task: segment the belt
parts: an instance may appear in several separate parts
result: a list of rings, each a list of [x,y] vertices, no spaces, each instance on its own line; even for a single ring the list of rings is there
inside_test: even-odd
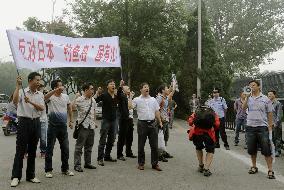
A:
[[[143,122],[152,123],[156,121],[154,120],[139,120],[138,121]]]
[[[29,120],[33,121],[38,120],[41,118],[39,117],[35,118],[21,117],[20,115],[19,119]]]

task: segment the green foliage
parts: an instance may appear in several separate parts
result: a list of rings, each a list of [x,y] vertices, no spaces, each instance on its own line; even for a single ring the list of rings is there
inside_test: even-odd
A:
[[[204,0],[204,1],[208,7],[208,15],[214,34],[219,52],[221,56],[222,62],[231,67],[234,73],[254,73],[256,68],[265,61],[266,58],[272,53],[280,49],[284,44],[284,13],[284,0]]]
[[[0,80],[0,91],[1,95],[3,93],[9,95],[11,95],[15,89],[16,80],[17,76],[16,65],[10,62],[3,62],[5,63],[0,63],[0,73],[1,71]],[[31,71],[26,70],[22,70],[21,69],[20,74],[23,78],[23,85],[24,87],[27,86],[27,77],[30,72]]]

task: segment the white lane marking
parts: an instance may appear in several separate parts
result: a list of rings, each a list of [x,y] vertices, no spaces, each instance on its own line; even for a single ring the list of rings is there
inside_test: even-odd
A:
[[[245,164],[249,166],[251,166],[251,161],[250,157],[240,154],[231,150],[229,150],[229,151],[222,148],[221,147],[221,151],[222,151],[227,154],[228,154],[233,157],[241,161]],[[257,166],[260,172],[267,174],[267,167],[263,165],[258,162],[257,161]],[[278,172],[274,170],[275,174],[276,180],[284,184],[284,176],[280,174],[276,174],[280,172]]]

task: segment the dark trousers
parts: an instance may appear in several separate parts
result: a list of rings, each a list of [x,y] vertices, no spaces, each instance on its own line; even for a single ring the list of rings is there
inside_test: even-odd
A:
[[[165,121],[164,123],[163,121],[163,127],[164,139],[167,146],[167,143],[169,139],[169,122]]]
[[[101,123],[100,136],[100,138],[98,148],[98,156],[97,160],[101,160],[108,156],[109,159],[111,152],[112,148],[115,141],[116,133],[116,128],[117,124],[116,120],[112,121],[106,120],[108,119],[103,119]]]
[[[138,164],[140,165],[144,165],[145,163],[145,153],[144,149],[147,138],[148,137],[151,150],[151,164],[154,166],[158,164],[158,129],[156,125],[156,122],[149,123],[145,121],[138,121],[137,128],[138,126]]]
[[[40,134],[39,132],[40,130],[40,120],[38,119],[32,119],[20,117],[18,119],[17,135],[16,142],[16,152],[13,165],[12,176],[11,178],[17,178],[20,180],[22,177],[23,159],[26,152],[28,153],[27,163],[26,174],[26,178],[27,180],[32,179],[35,177],[35,165],[36,151],[39,138]]]
[[[220,118],[220,125],[219,129],[215,131],[216,139],[216,144],[219,144],[219,139],[221,134],[221,138],[224,143],[224,146],[229,146],[227,139],[227,137],[225,129],[225,118],[223,117],[224,118]]]
[[[132,118],[124,119],[121,118],[119,124],[119,133],[117,145],[117,157],[119,157],[123,156],[123,147],[125,144],[126,148],[126,155],[128,156],[133,155],[131,147],[132,147],[133,137],[133,129],[134,131],[133,124],[133,120]]]
[[[281,120],[273,129],[273,142],[275,146],[275,152],[277,152],[281,153],[282,143],[282,127]]]
[[[54,146],[57,138],[60,145],[61,153],[61,163],[62,161],[61,170],[63,172],[65,172],[70,169],[69,168],[68,159],[69,161],[69,142],[68,137],[67,126],[65,125],[52,125],[50,122],[49,124],[47,134],[47,146],[45,162],[45,172],[49,172],[53,170],[52,165],[52,161]]]
[[[75,149],[74,154],[74,167],[81,166],[81,161],[82,149],[84,146],[84,157],[85,165],[90,165],[91,163],[91,158],[92,150],[94,143],[94,138],[95,134],[94,129],[81,128],[79,131],[78,138],[76,141]]]
[[[244,119],[236,118],[235,125],[236,125],[235,134],[235,143],[238,144],[239,142],[239,133],[241,132],[242,128],[245,128],[246,124],[246,119]],[[246,135],[245,136],[245,142],[247,142]]]

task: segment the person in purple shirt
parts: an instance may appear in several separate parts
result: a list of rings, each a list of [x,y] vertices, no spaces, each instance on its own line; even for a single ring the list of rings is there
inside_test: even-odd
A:
[[[244,102],[242,106],[244,110],[248,109],[247,122],[246,132],[247,138],[248,153],[251,157],[252,166],[248,173],[251,174],[255,174],[258,172],[258,168],[256,167],[257,151],[258,147],[261,147],[261,152],[265,157],[268,169],[268,173],[267,177],[270,179],[275,179],[274,172],[272,168],[272,153],[271,144],[272,138],[273,116],[273,110],[272,101],[266,96],[261,93],[260,88],[260,83],[256,80],[249,81],[249,85],[252,90],[251,94],[247,94]]]
[[[245,128],[246,124],[247,115],[246,110],[241,109],[246,96],[245,95],[242,90],[240,97],[241,98],[236,99],[234,105],[234,109],[236,113],[236,118],[235,123],[236,121],[235,139],[235,146],[238,146],[239,142],[239,134],[241,130],[242,127]],[[245,147],[246,149],[246,144]]]

